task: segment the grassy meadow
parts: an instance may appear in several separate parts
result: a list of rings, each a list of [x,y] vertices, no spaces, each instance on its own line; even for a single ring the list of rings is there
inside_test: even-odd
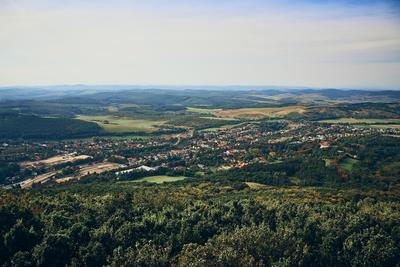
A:
[[[340,162],[340,166],[344,169],[350,172],[351,172],[354,166],[354,165],[358,163],[358,160],[351,158],[347,158],[345,159]]]
[[[103,116],[91,116],[81,115],[76,118],[85,121],[95,122],[105,130],[105,131],[115,133],[141,132],[146,132],[150,133],[159,130],[159,127],[166,123],[163,121],[157,121],[141,119],[136,119],[125,117]]]

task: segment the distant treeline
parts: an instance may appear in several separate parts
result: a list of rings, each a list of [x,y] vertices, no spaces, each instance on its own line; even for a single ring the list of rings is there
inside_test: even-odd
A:
[[[357,103],[355,104],[340,104],[329,106],[325,106],[311,107],[303,114],[302,119],[315,120],[328,119],[345,118],[349,117],[361,119],[366,118],[400,118],[400,103]]]

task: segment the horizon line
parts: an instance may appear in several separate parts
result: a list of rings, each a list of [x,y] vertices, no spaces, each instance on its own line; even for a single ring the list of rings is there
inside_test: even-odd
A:
[[[198,87],[213,87],[222,89],[225,88],[232,88],[251,87],[259,89],[262,89],[262,87],[269,87],[265,90],[283,89],[287,89],[300,90],[304,89],[321,90],[350,90],[373,91],[400,91],[400,88],[371,87],[323,87],[314,86],[294,85],[271,85],[249,84],[198,84],[200,85],[192,84],[127,84],[123,83],[119,84],[107,83],[102,84],[92,83],[73,83],[69,84],[53,84],[21,85],[0,85],[0,89],[21,89],[25,88],[27,89],[32,88],[36,89],[42,87],[46,88],[65,87],[107,87],[111,86],[120,87],[145,87],[143,88],[131,88],[134,89],[172,89],[171,87],[191,87],[185,89],[194,89],[192,88],[201,89]],[[161,87],[169,87],[171,88],[159,88]],[[253,88],[248,88],[249,91]]]

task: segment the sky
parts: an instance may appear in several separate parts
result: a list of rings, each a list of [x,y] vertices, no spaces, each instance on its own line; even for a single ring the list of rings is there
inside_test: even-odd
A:
[[[269,0],[112,0],[71,0],[67,1],[49,0],[0,0],[0,86],[23,85],[90,84],[181,85],[258,85],[299,86],[331,88],[363,88],[400,89],[400,0],[387,1],[359,0]]]

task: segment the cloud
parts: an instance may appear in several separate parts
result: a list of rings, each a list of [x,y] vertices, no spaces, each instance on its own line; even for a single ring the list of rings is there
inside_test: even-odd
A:
[[[388,5],[374,3],[360,4],[355,8],[356,3],[315,3],[321,1],[250,1],[113,1],[111,5],[109,1],[0,1],[0,84],[114,83],[135,84],[258,84],[299,85],[337,87],[400,87],[399,68],[400,28]]]

